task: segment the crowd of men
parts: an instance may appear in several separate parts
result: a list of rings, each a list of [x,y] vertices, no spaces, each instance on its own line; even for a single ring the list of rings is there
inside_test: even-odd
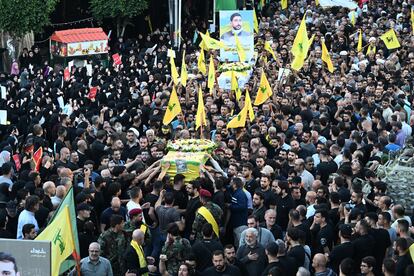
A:
[[[166,50],[171,48],[168,32],[158,30],[148,35],[126,40],[119,38],[113,45],[110,52],[122,55],[122,66],[110,64],[107,69],[95,57],[87,61],[94,66],[91,76],[84,67],[74,68],[69,80],[63,80],[63,70],[53,70],[37,48],[25,50],[13,67],[13,74],[0,73],[0,84],[8,89],[6,99],[0,99],[0,108],[7,110],[9,126],[3,127],[0,148],[0,238],[33,239],[43,229],[69,189],[74,190],[82,275],[324,275],[414,275],[414,265],[408,249],[413,242],[412,219],[399,199],[388,196],[387,184],[377,177],[375,166],[385,163],[392,153],[414,145],[413,135],[414,38],[410,18],[413,1],[368,1],[357,11],[354,25],[348,9],[336,8],[324,10],[313,1],[289,1],[288,9],[281,10],[279,1],[269,1],[259,13],[259,32],[255,36],[255,47],[259,55],[252,77],[245,87],[255,97],[261,70],[265,71],[273,90],[272,98],[254,109],[256,119],[247,122],[245,128],[227,129],[226,124],[244,106],[244,95],[238,102],[232,92],[215,87],[211,92],[206,87],[206,78],[198,70],[199,40],[193,41],[194,31],[206,32],[206,21],[184,17],[181,48],[176,50],[176,63],[179,68],[183,49],[190,78],[186,86],[176,86],[182,112],[169,126],[161,124],[173,86]],[[167,175],[168,165],[160,165],[168,140],[200,137],[214,140],[218,146],[199,178],[188,182],[183,174]],[[278,71],[288,69],[292,60],[290,49],[304,13],[309,34],[316,34],[303,69],[278,80]],[[203,90],[208,124],[201,135],[195,128],[198,87]],[[378,37],[392,27],[395,31],[402,47],[389,51]],[[329,73],[321,58],[321,41],[324,37],[335,67],[334,73]],[[33,163],[33,155],[42,146],[43,153],[38,172]],[[262,48],[265,40],[271,41],[276,55],[276,60]],[[363,51],[357,52],[359,28],[363,36]],[[89,87],[99,87],[96,97],[89,97]],[[218,51],[205,52],[213,57],[218,65]],[[14,261],[3,253],[0,263]],[[156,45],[154,52],[146,51]]]

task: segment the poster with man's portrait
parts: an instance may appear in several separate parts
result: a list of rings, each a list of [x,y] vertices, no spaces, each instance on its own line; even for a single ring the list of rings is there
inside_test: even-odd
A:
[[[51,275],[51,256],[50,241],[44,241],[20,240],[8,239],[0,239],[0,275],[2,271],[5,275],[28,276]]]
[[[253,14],[253,10],[234,10],[230,11],[220,11],[219,17],[220,29],[220,41],[224,42],[227,47],[220,50],[220,59],[223,61],[227,60],[233,62],[239,61],[239,57],[237,52],[236,43],[236,36],[237,36],[246,54],[246,60],[249,61],[253,58],[254,52],[254,35]]]

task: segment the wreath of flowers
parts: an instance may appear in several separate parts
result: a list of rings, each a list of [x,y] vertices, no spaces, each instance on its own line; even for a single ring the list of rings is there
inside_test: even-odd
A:
[[[211,153],[213,151],[217,148],[217,144],[210,140],[204,139],[182,139],[178,140],[170,141],[167,144],[167,150],[186,152],[207,152]]]
[[[231,63],[224,63],[219,66],[218,69],[219,72],[227,72],[229,71],[242,72],[250,70],[252,67],[250,64],[241,62],[235,62]]]

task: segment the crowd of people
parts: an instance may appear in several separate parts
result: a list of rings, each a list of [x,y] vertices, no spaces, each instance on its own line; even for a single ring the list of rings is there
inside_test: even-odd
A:
[[[118,38],[109,50],[122,56],[122,65],[111,64],[106,68],[96,57],[87,60],[93,67],[92,75],[83,67],[73,67],[69,81],[64,79],[63,70],[53,69],[46,58],[41,56],[38,47],[24,50],[19,60],[13,63],[12,74],[0,73],[0,84],[8,89],[6,97],[0,100],[0,108],[7,111],[9,126],[1,126],[0,161],[0,238],[34,239],[46,226],[51,216],[70,189],[74,190],[82,275],[301,275],[331,276],[336,275],[414,275],[414,266],[409,250],[413,242],[412,218],[408,212],[411,206],[405,206],[387,193],[387,184],[377,176],[376,167],[385,163],[392,154],[414,145],[413,133],[414,37],[410,17],[413,1],[368,1],[351,16],[348,9],[336,7],[324,10],[313,1],[293,1],[282,11],[278,1],[270,1],[258,12],[259,31],[255,36],[255,46],[258,56],[251,79],[244,87],[255,98],[261,72],[265,71],[274,93],[264,104],[254,107],[255,119],[247,122],[245,128],[229,129],[225,125],[243,108],[245,97],[237,101],[234,92],[215,87],[209,92],[206,77],[197,70],[200,37],[193,41],[195,31],[206,32],[207,22],[193,18],[183,18],[181,49],[176,49],[176,64],[180,68],[183,51],[190,78],[185,87],[180,84],[176,87],[182,111],[170,125],[161,125],[173,84],[167,54],[171,38],[166,29],[125,40]],[[197,179],[188,181],[183,174],[167,175],[168,164],[162,163],[167,141],[201,137],[215,141],[218,147]],[[316,34],[305,65],[299,72],[292,71],[279,80],[278,71],[289,69],[292,58],[290,49],[304,14],[309,35]],[[204,93],[207,121],[202,133],[194,127],[199,87]],[[401,47],[390,51],[379,37],[391,28],[396,31]],[[335,68],[334,74],[329,72],[321,58],[321,39],[325,40]],[[38,171],[32,157],[41,146],[43,153]],[[263,49],[265,41],[270,41],[276,55],[276,60]],[[206,51],[207,57],[213,55],[216,67],[219,63],[219,50]],[[359,30],[362,30],[363,50],[357,51]],[[98,87],[97,97],[89,97],[90,87]]]

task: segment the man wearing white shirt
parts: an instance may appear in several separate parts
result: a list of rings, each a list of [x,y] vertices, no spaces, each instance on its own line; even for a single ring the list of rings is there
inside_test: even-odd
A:
[[[134,187],[129,191],[130,199],[127,204],[126,206],[127,208],[127,212],[128,212],[134,209],[142,209],[147,206],[143,206],[141,207],[140,203],[139,203],[142,198],[142,192],[140,188],[140,187],[135,186],[137,187]],[[145,220],[143,216],[143,221],[145,224]]]
[[[306,190],[310,190],[311,187],[314,180],[314,176],[308,171],[305,168],[305,162],[303,159],[299,158],[300,159],[296,159],[294,163],[294,169],[297,173],[297,175],[301,177],[301,179],[304,184]]]
[[[23,239],[23,236],[22,229],[25,224],[34,224],[35,226],[35,231],[38,232],[39,230],[38,224],[36,219],[35,216],[35,212],[39,210],[39,197],[35,195],[34,195],[27,197],[25,203],[25,208],[20,214],[18,219],[17,234],[17,239]]]

